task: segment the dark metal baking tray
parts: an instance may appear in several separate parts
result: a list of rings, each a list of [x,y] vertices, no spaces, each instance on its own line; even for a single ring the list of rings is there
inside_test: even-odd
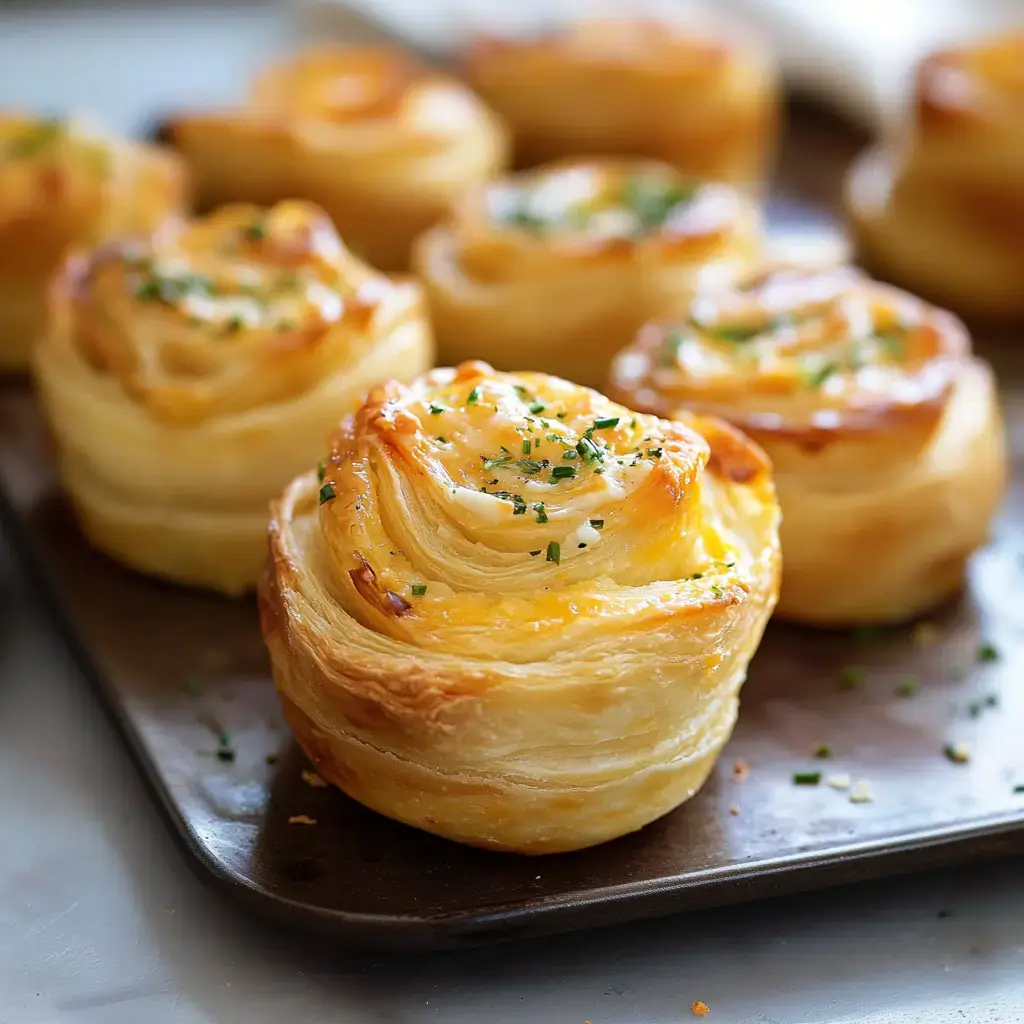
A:
[[[967,593],[920,627],[861,637],[771,625],[743,693],[740,722],[715,774],[696,799],[638,833],[588,851],[538,859],[463,848],[376,816],[332,789],[316,788],[301,778],[306,765],[279,716],[252,601],[231,601],[150,581],[117,566],[85,545],[56,487],[50,453],[28,385],[11,382],[0,389],[0,511],[5,525],[56,615],[58,624],[124,735],[186,856],[201,875],[256,912],[347,944],[396,950],[456,947],[600,925],[817,887],[1024,849],[1024,733],[1022,554],[1024,550],[1024,362],[1011,346],[982,346],[999,366],[1013,450],[1015,483],[991,544],[974,559]],[[834,121],[804,111],[793,117],[772,208],[776,229],[828,224],[842,168],[863,140]],[[874,802],[852,804],[847,791],[793,784],[794,772],[844,773],[871,782]],[[952,741],[971,744],[971,761],[957,765],[942,754]],[[844,667],[864,668],[861,685],[843,689]],[[218,757],[221,730],[235,754],[233,762]],[[733,778],[737,758],[750,764],[745,781]],[[824,742],[833,757],[816,761],[811,750]],[[899,696],[914,676],[917,694]],[[994,645],[988,661],[978,655],[983,644]],[[303,814],[316,824],[288,823]]]

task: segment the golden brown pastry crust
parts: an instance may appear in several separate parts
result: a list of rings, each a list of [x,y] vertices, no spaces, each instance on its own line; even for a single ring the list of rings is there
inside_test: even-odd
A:
[[[71,256],[54,284],[49,327],[37,349],[34,367],[44,408],[59,449],[62,479],[90,541],[132,567],[169,579],[235,593],[254,585],[265,556],[268,505],[286,481],[315,458],[341,412],[356,407],[370,386],[394,374],[413,376],[432,364],[432,342],[418,286],[389,280],[348,254],[323,211],[308,203],[288,202],[268,210],[246,205],[227,206],[206,218],[169,224],[149,242],[115,242]]]
[[[0,113],[0,369],[27,369],[30,347],[43,328],[47,284],[65,250],[72,245],[90,245],[126,233],[148,233],[170,216],[178,213],[187,199],[186,176],[179,158],[158,148],[108,136],[83,123]]]
[[[546,35],[516,39],[480,38],[466,55],[468,79],[490,105],[506,119],[515,135],[518,164],[528,166],[558,158],[615,154],[650,157],[667,161],[693,176],[753,185],[762,182],[773,153],[778,117],[777,75],[767,50],[729,27],[679,23],[643,17],[576,20]]]
[[[885,274],[969,316],[1010,321],[1024,318],[1024,122],[1024,31],[987,41],[939,51],[925,59],[917,69],[908,119],[884,146],[867,151],[854,167],[847,181],[847,205],[863,257]]]
[[[728,185],[691,182],[666,165],[651,161],[604,160],[564,162],[490,183],[470,191],[457,206],[450,221],[429,231],[416,244],[413,263],[426,288],[442,361],[451,365],[478,356],[505,370],[525,365],[598,388],[605,382],[609,361],[645,321],[680,310],[698,288],[732,283],[756,265],[762,243],[760,216],[752,199]]]
[[[596,393],[538,373],[500,374],[481,362],[430,372],[408,387],[393,383],[376,388],[356,415],[342,422],[321,472],[296,479],[273,508],[271,559],[260,589],[262,626],[287,719],[320,774],[369,807],[417,827],[469,844],[524,853],[556,852],[590,846],[639,828],[691,797],[705,780],[734,723],[739,688],[775,601],[778,575],[778,512],[767,462],[755,445],[720,421],[696,416],[674,423],[634,414]]]
[[[210,206],[235,199],[269,203],[294,196],[313,200],[327,211],[352,250],[382,270],[406,269],[411,241],[445,214],[452,200],[466,188],[499,172],[505,165],[508,147],[505,127],[463,84],[417,65],[409,56],[387,48],[322,47],[305,51],[255,77],[246,105],[232,112],[181,114],[165,128],[192,168],[201,205]]]
[[[971,354],[970,338],[959,320],[905,292],[874,281],[853,268],[816,269],[777,268],[757,274],[741,288],[699,298],[679,322],[648,325],[613,365],[610,393],[642,409],[668,416],[683,408],[724,417],[754,438],[772,458],[783,513],[782,540],[785,568],[778,615],[817,625],[850,625],[901,621],[929,609],[963,585],[965,559],[987,539],[989,523],[1005,489],[1005,460],[1003,427],[991,369]]]

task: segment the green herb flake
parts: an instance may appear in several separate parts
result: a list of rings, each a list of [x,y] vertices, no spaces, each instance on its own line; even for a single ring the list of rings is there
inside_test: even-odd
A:
[[[432,402],[429,406],[429,413],[432,415],[441,415],[446,411],[445,407]]]
[[[326,474],[326,460],[320,460],[317,465],[317,472],[318,482],[322,484]]]
[[[238,315],[233,315],[225,322],[225,331],[230,334],[237,333],[242,329],[245,324],[244,319]]]
[[[834,361],[828,361],[807,375],[807,381],[810,386],[815,388],[819,388],[834,374],[838,371],[839,367]]]
[[[620,417],[608,417],[595,420],[592,429],[596,430],[603,429],[608,429],[616,427],[620,421]]]
[[[693,580],[701,580],[705,575],[701,572],[695,572],[689,577]]]
[[[476,386],[471,391],[467,397],[466,404],[469,405],[476,405],[480,399],[482,391],[480,387]]]
[[[571,466],[560,466],[553,467],[552,472],[551,481],[574,478],[576,475],[576,469]]]
[[[714,325],[706,329],[707,333],[717,340],[734,343],[747,342],[760,335],[766,330],[766,325],[762,324],[752,325],[726,325]]]
[[[260,221],[255,221],[245,226],[243,233],[246,239],[253,242],[260,242],[265,238],[267,233],[265,225]]]
[[[950,761],[957,764],[964,764],[969,762],[970,758],[970,749],[968,745],[964,743],[952,743],[946,745],[943,749],[944,756]]]
[[[986,641],[980,644],[977,653],[977,660],[980,662],[993,662],[1000,659],[1000,651],[990,642]]]
[[[413,584],[411,587],[411,594],[415,597],[420,597],[425,595],[427,591],[427,584]]]
[[[219,761],[231,763],[235,761],[236,754],[234,750],[228,747],[221,747],[216,752],[216,756]]]
[[[532,450],[532,443],[529,439],[525,439],[522,443],[522,450],[524,455],[530,454]]]
[[[536,522],[539,524],[545,524],[549,521],[543,501],[533,504],[533,509],[536,514]]]
[[[906,698],[916,695],[919,689],[919,685],[917,679],[913,676],[908,675],[901,678],[898,682],[895,691],[896,695]]]
[[[538,556],[541,552],[540,548],[539,550],[534,550],[528,553],[532,556]]]
[[[336,493],[332,484],[326,483],[320,488],[319,495],[319,504],[322,505],[328,501],[336,497]]]
[[[589,524],[594,530],[599,530],[603,529],[606,521],[602,518],[600,519],[589,519]]]
[[[583,436],[576,445],[576,450],[584,461],[589,462],[599,462],[604,460],[604,451],[587,436]]]
[[[446,438],[442,436],[438,436],[434,439],[441,444],[447,445],[449,443]]]
[[[646,456],[655,459],[661,459],[663,452],[663,448],[657,448],[655,449],[647,449],[645,453]]]
[[[792,781],[795,786],[819,786],[822,776],[820,772],[798,772],[793,774]]]
[[[821,743],[813,751],[813,757],[820,759],[828,759],[832,757],[833,753],[832,747],[826,743]]]
[[[538,415],[544,412],[547,406],[543,402],[536,400],[529,405],[529,410],[533,415]]]
[[[555,541],[550,541],[547,547],[546,556],[546,561],[553,562],[556,564],[560,564],[560,544]]]
[[[1024,784],[1016,784],[1013,788],[1013,794],[1024,794]]]
[[[866,674],[866,670],[860,666],[849,665],[842,668],[840,674],[840,687],[844,690],[851,690],[860,686],[864,681]]]
[[[715,597],[719,598],[723,596],[724,592],[722,588],[717,585],[711,585],[709,589]]]
[[[566,412],[558,412],[560,413],[556,413],[556,418],[563,420],[566,418],[567,414]]]
[[[661,343],[659,355],[659,364],[663,367],[670,367],[678,365],[678,354],[685,337],[681,331],[669,331],[664,337]],[[630,425],[635,429],[636,425],[635,418]]]
[[[906,340],[903,334],[893,330],[876,332],[874,336],[879,346],[891,359],[898,360],[904,358],[906,351]]]

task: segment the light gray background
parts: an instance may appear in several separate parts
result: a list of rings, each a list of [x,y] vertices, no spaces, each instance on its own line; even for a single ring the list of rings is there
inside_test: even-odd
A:
[[[739,1024],[760,1013],[780,1024],[838,1021],[1007,1024],[1024,1020],[1024,862],[1019,860],[470,954],[397,961],[345,954],[244,917],[201,886],[177,853],[109,724],[6,553],[0,548],[0,1024],[198,1024],[202,1022],[392,1024],[607,1024],[688,1021],[693,999],[710,1004],[709,1024]],[[52,7],[0,3],[0,105],[65,106],[69,95],[122,128],[133,128],[170,103],[233,95],[246,69],[271,48],[287,43],[289,21],[262,3],[191,5],[166,3]]]

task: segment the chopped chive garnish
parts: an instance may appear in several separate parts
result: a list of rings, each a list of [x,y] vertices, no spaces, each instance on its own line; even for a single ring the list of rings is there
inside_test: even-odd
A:
[[[803,786],[818,786],[821,780],[821,772],[799,772],[794,774],[792,780],[794,785]]]
[[[530,403],[529,410],[532,414],[538,415],[544,411],[546,407],[544,403],[538,400]]]
[[[266,228],[261,222],[253,222],[245,227],[244,231],[245,237],[251,241],[256,242],[260,241],[266,237]]]
[[[151,278],[142,282],[135,290],[134,294],[135,298],[144,301],[153,300],[159,298],[161,294],[160,283],[155,279]]]
[[[225,330],[229,333],[236,333],[240,331],[244,325],[243,317],[235,315],[228,319],[225,325]]]
[[[539,550],[534,550],[528,553],[532,556],[538,556],[541,552],[540,548]]]
[[[991,662],[999,660],[1000,656],[1000,652],[991,642],[985,641],[978,647],[977,657],[980,662]]]
[[[528,396],[529,392],[527,387],[521,384],[514,385],[514,389],[520,397],[524,397]]]
[[[1024,794],[1024,784],[1018,784],[1013,787],[1013,794]]]
[[[845,690],[850,690],[859,686],[864,680],[866,673],[864,667],[851,665],[842,667],[840,675],[840,687]]]
[[[678,352],[684,339],[684,335],[678,331],[671,331],[665,335],[661,345],[659,360],[660,365],[664,367],[669,367],[675,365],[678,360]],[[637,422],[633,419],[631,426],[635,428]]]
[[[704,574],[701,572],[694,572],[690,578],[694,580],[699,580],[703,578]]]
[[[584,461],[591,462],[603,461],[604,457],[604,453],[601,448],[594,443],[589,437],[585,436],[576,444],[576,450]]]
[[[811,387],[821,387],[838,369],[837,363],[830,361],[824,364],[808,376],[808,382]]]
[[[556,564],[560,564],[560,543],[552,541],[547,545],[546,561],[554,562]]]
[[[620,421],[620,417],[609,417],[595,420],[592,428],[596,430],[601,429],[614,428]]]
[[[605,521],[602,517],[602,519],[589,519],[589,525],[596,530],[600,530],[604,528]]]
[[[560,413],[556,413],[556,418],[563,420],[566,418],[567,414],[566,412],[558,412]]]
[[[582,542],[578,543],[578,549],[583,549],[587,547],[586,543]]]
[[[537,524],[544,524],[548,522],[548,518],[544,504],[545,503],[540,502],[533,504],[533,510],[537,513],[536,520]]]
[[[960,743],[955,744],[948,744],[943,748],[943,752],[947,759],[954,763],[959,764],[967,763],[970,759],[970,749],[966,744]]]
[[[223,762],[233,762],[235,759],[235,751],[228,747],[222,747],[217,750],[216,755],[218,759]]]
[[[530,454],[532,449],[532,443],[529,439],[525,439],[522,443],[522,448],[523,454]]]
[[[427,584],[413,584],[411,587],[411,595],[417,597],[425,595],[427,588]]]
[[[905,697],[909,697],[913,696],[918,692],[919,686],[915,677],[911,676],[905,676],[899,680],[895,691],[898,696]]]
[[[990,707],[997,707],[999,703],[998,695],[991,694],[986,696],[984,702],[985,706]]]
[[[332,484],[326,483],[320,488],[319,495],[319,504],[321,505],[335,497],[336,493]]]
[[[435,403],[431,403],[429,406],[429,411],[431,415],[438,415],[442,414],[446,411],[444,407]]]
[[[709,589],[715,597],[722,597],[724,593],[723,589],[717,585],[711,585]]]
[[[827,759],[831,757],[833,752],[832,748],[829,744],[823,743],[817,746],[813,752],[813,756],[820,759]]]
[[[320,460],[317,465],[317,472],[318,482],[322,484],[324,480],[326,472],[326,460]]]
[[[746,342],[758,336],[768,329],[770,325],[760,324],[747,326],[743,325],[718,325],[707,328],[707,333],[719,340],[729,342]]]
[[[564,451],[562,456],[563,460],[575,460],[578,454],[575,449],[571,449],[573,450]]]
[[[571,466],[563,466],[555,466],[552,470],[552,480],[573,478],[576,474],[576,469]]]
[[[481,390],[479,386],[472,389],[467,398],[467,405],[476,405],[481,395]]]
[[[652,458],[657,459],[661,458],[663,453],[663,449],[659,448],[654,449],[647,449],[646,456]]]
[[[443,444],[447,444],[448,443],[447,439],[442,436],[437,436],[436,439],[439,443]]]

